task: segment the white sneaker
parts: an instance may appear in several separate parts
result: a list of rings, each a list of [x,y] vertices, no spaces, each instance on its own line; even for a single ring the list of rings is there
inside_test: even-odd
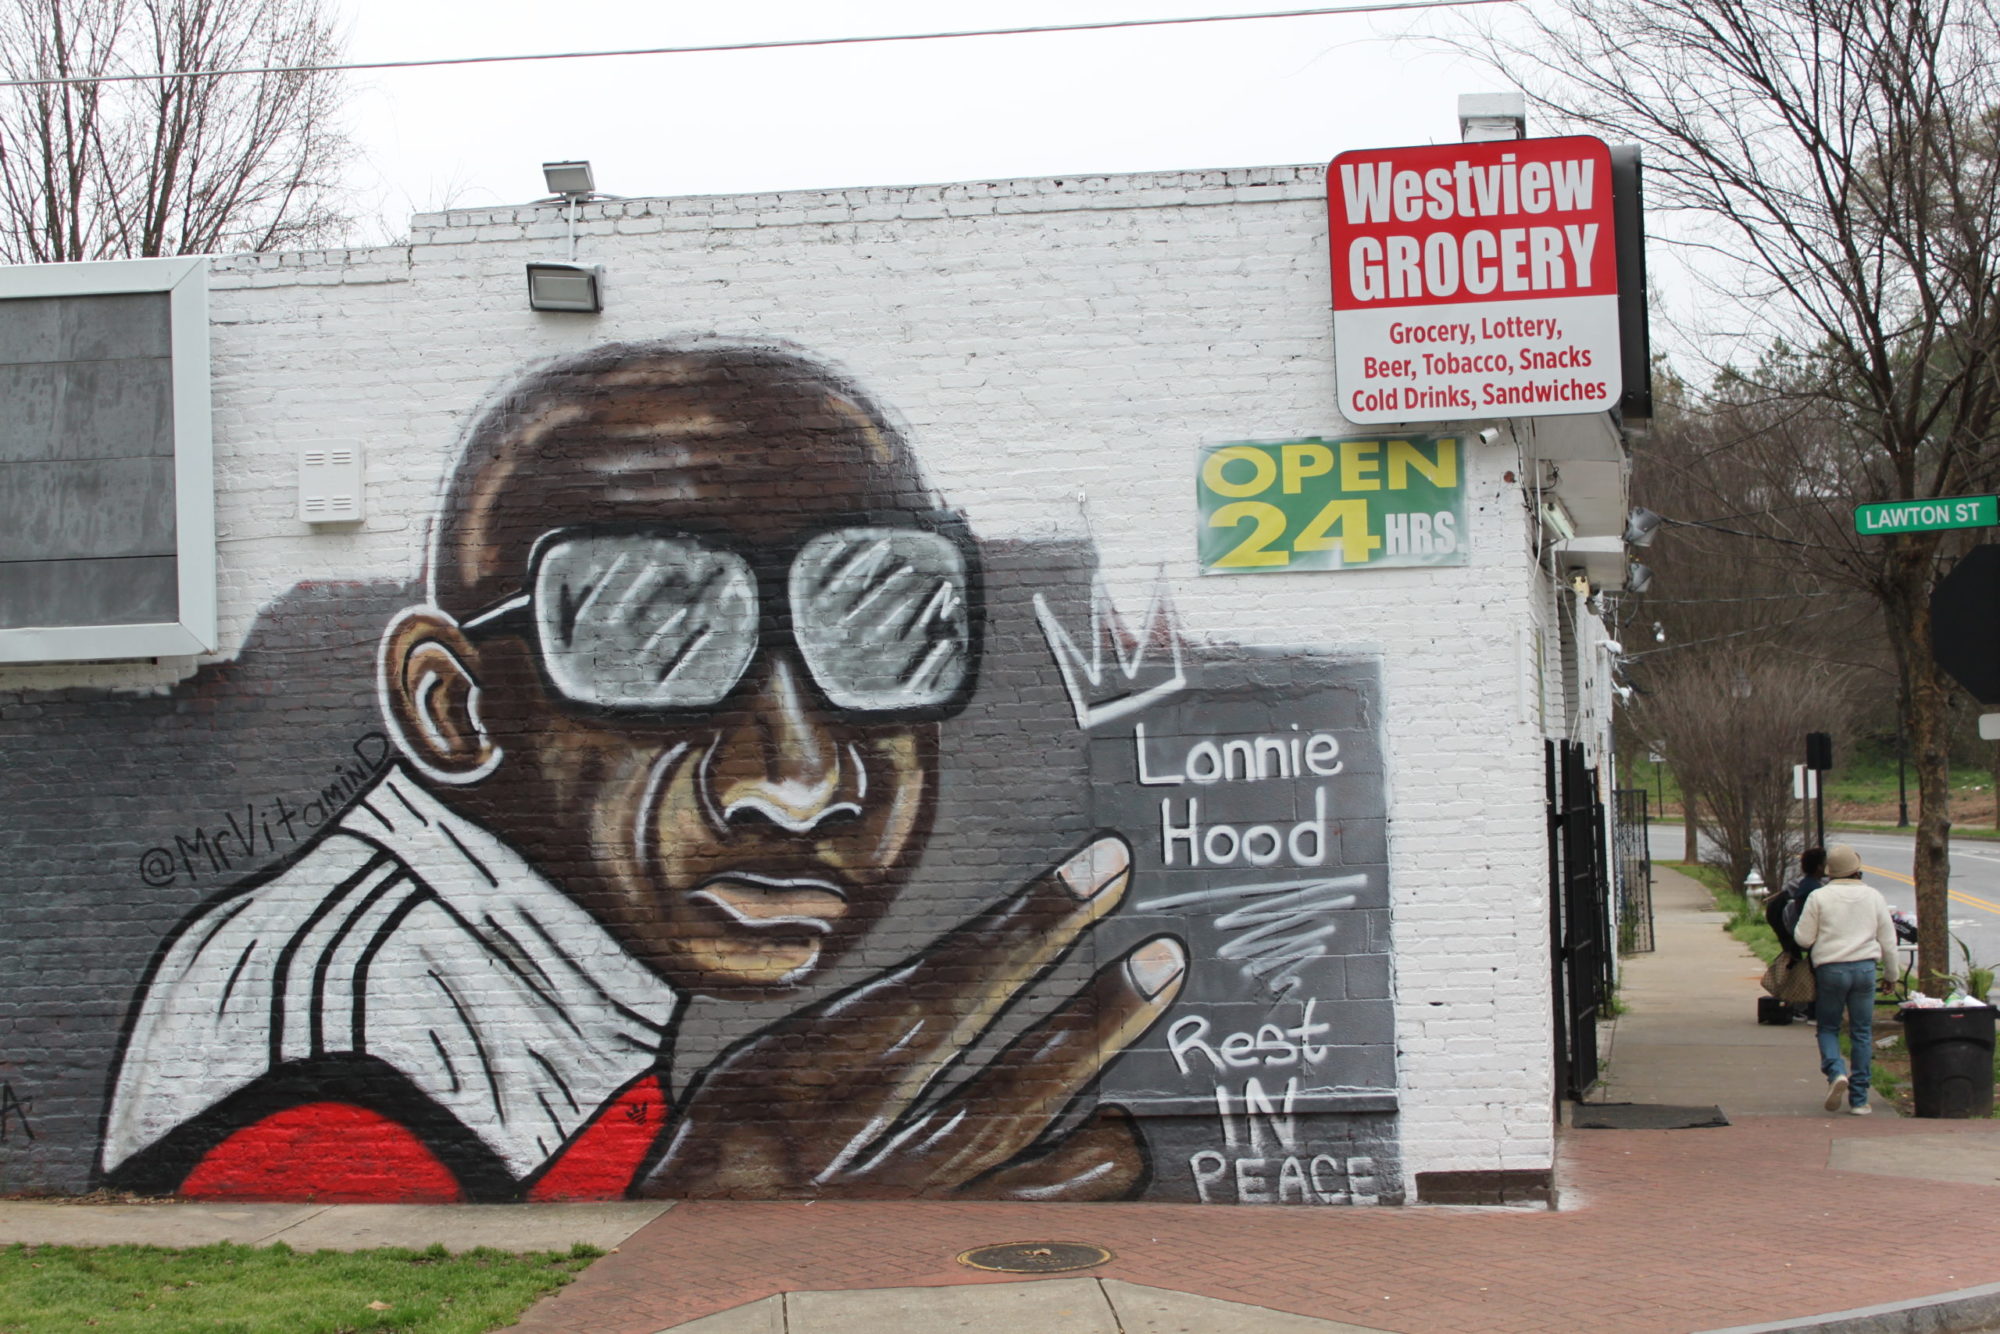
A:
[[[1849,1076],[1843,1075],[1835,1078],[1829,1086],[1823,1105],[1827,1112],[1837,1112],[1847,1100],[1849,1085]]]
[[[1847,1114],[1855,1116],[1866,1116],[1872,1114],[1872,1107],[1866,1103],[1856,1105],[1850,1105],[1847,1109]]]

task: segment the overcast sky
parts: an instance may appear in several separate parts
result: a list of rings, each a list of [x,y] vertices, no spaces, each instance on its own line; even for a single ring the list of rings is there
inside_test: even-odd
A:
[[[1506,24],[1511,6],[1491,4],[1456,9],[777,51],[641,57],[353,73],[348,121],[360,153],[350,175],[363,243],[400,237],[414,211],[522,203],[545,195],[539,164],[568,157],[591,160],[600,191],[627,196],[723,193],[1151,170],[1326,162],[1345,149],[1456,141],[1458,95],[1510,88],[1498,73],[1448,53],[1428,35],[1476,21]],[[753,0],[483,0],[339,0],[351,60],[391,60],[1009,27],[1311,7],[1313,0]],[[1688,361],[1671,319],[1686,282],[1674,272],[1675,256],[1653,245],[1653,279],[1668,301],[1654,310],[1654,347]],[[1560,132],[1531,118],[1530,134]]]
[[[589,158],[602,191],[633,196],[949,181],[1090,172],[1323,162],[1345,148],[1457,139],[1456,96],[1505,86],[1502,80],[1399,36],[1431,20],[1407,14],[1316,17],[1168,28],[746,53],[664,56],[354,74],[350,121],[363,156],[352,175],[361,208],[381,237],[399,233],[413,210],[521,202],[544,194],[538,166],[544,159]],[[840,0],[738,0],[725,4],[664,0],[450,0],[339,0],[348,23],[350,59],[377,60],[920,31],[1254,11],[1287,7],[1216,0]]]

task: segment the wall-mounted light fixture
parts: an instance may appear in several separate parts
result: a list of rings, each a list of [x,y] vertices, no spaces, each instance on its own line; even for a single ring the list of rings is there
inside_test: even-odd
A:
[[[1560,541],[1567,542],[1576,538],[1576,527],[1573,519],[1561,501],[1553,497],[1547,497],[1540,502],[1539,512],[1542,525]]]
[[[589,161],[543,163],[545,182],[552,195],[564,205],[568,221],[567,262],[531,261],[526,265],[530,308],[540,311],[598,314],[603,309],[600,267],[576,263],[576,226],[578,205],[586,198],[596,197],[593,172]]]
[[[562,197],[566,200],[583,198],[595,194],[594,176],[591,165],[587,160],[561,162],[549,162],[542,165],[546,186],[551,195]]]
[[[603,308],[599,269],[594,266],[547,261],[531,261],[526,265],[530,307],[540,311],[599,313]]]
[[[1637,595],[1644,593],[1649,586],[1653,576],[1651,568],[1638,562],[1629,562],[1626,583],[1626,592]]]
[[[1659,514],[1642,507],[1635,507],[1630,511],[1623,539],[1628,546],[1645,547],[1651,544],[1664,520]]]

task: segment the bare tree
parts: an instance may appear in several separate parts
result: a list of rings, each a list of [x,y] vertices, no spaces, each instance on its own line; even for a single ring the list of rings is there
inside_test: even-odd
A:
[[[1930,652],[1929,593],[1958,544],[1944,533],[1856,538],[1846,520],[1853,504],[1990,490],[2000,478],[2000,153],[1995,152],[1996,108],[2000,108],[2000,0],[1545,0],[1522,35],[1488,34],[1483,49],[1547,108],[1578,128],[1645,148],[1650,203],[1686,221],[1697,266],[1713,278],[1718,301],[1783,355],[1768,383],[1745,371],[1744,385],[1812,424],[1789,435],[1802,452],[1775,471],[1766,499],[1782,477],[1792,509],[1743,522],[1746,544],[1780,538],[1790,553],[1871,596],[1881,610],[1907,703],[1919,797],[1916,866],[1922,976],[1948,972],[1949,683]],[[1766,465],[1783,439],[1763,441]]]
[[[1830,667],[1785,660],[1762,648],[1727,642],[1691,650],[1652,672],[1653,688],[1633,706],[1634,723],[1666,746],[1688,806],[1698,807],[1707,830],[1721,849],[1732,881],[1740,885],[1753,865],[1773,886],[1783,883],[1803,842],[1791,797],[1791,771],[1797,739],[1839,701],[1845,674]]]
[[[326,70],[100,82],[117,75],[225,70],[291,70],[333,62],[339,51],[324,0],[18,0],[0,9],[0,78],[14,83],[0,88],[0,261],[47,262],[271,249],[325,242],[347,226],[338,206],[338,177],[350,150],[337,122],[342,96],[340,75]]]

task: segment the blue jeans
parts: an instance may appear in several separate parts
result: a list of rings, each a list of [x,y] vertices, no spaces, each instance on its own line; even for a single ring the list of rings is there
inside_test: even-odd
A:
[[[1822,964],[1815,969],[1817,1035],[1822,1071],[1829,1082],[1842,1075],[1850,1075],[1849,1105],[1860,1106],[1866,1104],[1871,1076],[1873,1006],[1877,983],[1877,960]],[[1838,1039],[1843,1014],[1849,1022],[1852,1072],[1840,1054]]]

